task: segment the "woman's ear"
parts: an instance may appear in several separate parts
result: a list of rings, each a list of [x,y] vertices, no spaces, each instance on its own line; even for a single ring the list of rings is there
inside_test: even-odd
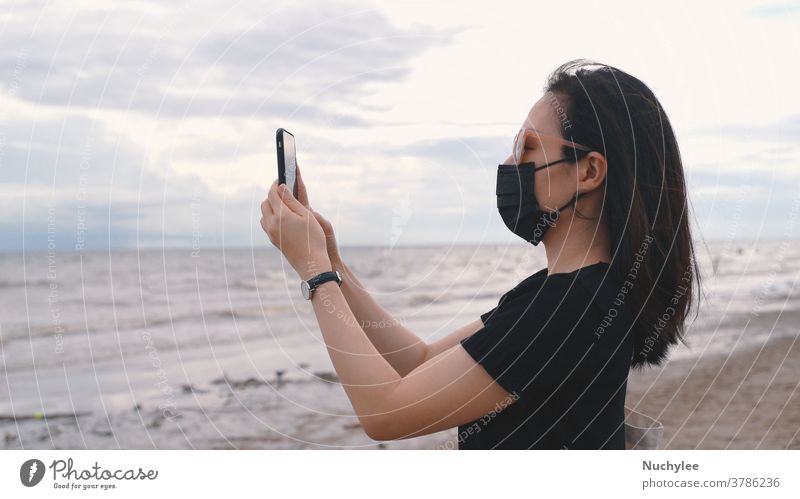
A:
[[[579,162],[583,164],[579,169],[579,186],[581,192],[589,192],[602,185],[606,178],[607,172],[607,165],[605,157],[600,152],[592,151]]]

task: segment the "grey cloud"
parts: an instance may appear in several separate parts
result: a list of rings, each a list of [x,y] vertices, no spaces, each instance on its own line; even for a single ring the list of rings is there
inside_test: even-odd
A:
[[[355,5],[325,3],[311,7],[295,3],[275,12],[250,30],[239,28],[224,32],[213,32],[214,11],[204,12],[203,24],[192,25],[193,12],[176,11],[157,19],[145,16],[119,16],[113,11],[82,10],[68,23],[48,5],[34,15],[40,25],[33,33],[31,23],[8,24],[0,45],[0,83],[16,86],[16,97],[47,105],[141,110],[169,116],[200,115],[294,116],[300,120],[321,121],[332,115],[325,110],[332,104],[346,105],[357,111],[359,98],[375,83],[401,80],[410,70],[412,59],[431,47],[449,43],[458,30],[439,32],[429,28],[396,29],[377,9],[353,13]],[[355,112],[341,117],[341,126],[365,126]],[[224,4],[209,4],[202,9],[218,8],[222,16]],[[195,31],[184,29],[191,24]],[[216,88],[219,94],[208,93]]]
[[[3,129],[2,140],[3,147],[0,156],[0,184],[12,184],[43,187],[68,188],[74,191],[82,186],[93,189],[102,188],[109,189],[117,185],[128,187],[144,182],[142,186],[147,191],[153,187],[147,184],[154,173],[145,171],[143,152],[135,145],[123,139],[112,137],[102,123],[78,114],[69,114],[60,120],[48,121],[35,121],[22,118],[15,121],[14,126]]]
[[[796,14],[800,12],[800,4],[796,3],[779,3],[781,4],[763,5],[748,11],[750,15],[767,18],[783,18],[792,14]]]
[[[392,154],[406,154],[447,163],[458,164],[477,164],[489,167],[494,167],[505,159],[510,152],[511,146],[507,143],[511,142],[507,137],[491,136],[473,136],[460,138],[451,138],[419,141],[407,147],[393,149]]]
[[[332,141],[323,136],[303,135],[303,150],[315,153],[325,153],[337,156],[356,156],[360,154],[384,155],[388,158],[405,157],[413,157],[457,167],[462,166],[473,170],[477,166],[483,166],[492,169],[507,157],[511,150],[509,137],[488,135],[482,136],[451,137],[438,139],[424,139],[401,145],[374,143],[363,143],[355,139],[343,142]]]
[[[2,146],[0,157],[0,189],[8,193],[0,199],[0,225],[4,231],[0,250],[31,249],[47,248],[48,236],[55,237],[58,249],[73,249],[82,235],[88,248],[121,247],[133,245],[143,239],[152,242],[158,238],[192,230],[194,216],[212,220],[214,211],[222,210],[223,198],[211,194],[204,181],[195,175],[177,174],[168,170],[168,165],[146,163],[142,149],[121,137],[114,137],[103,124],[77,114],[71,114],[62,120],[37,122],[21,119],[0,135]],[[240,201],[227,201],[234,209]],[[207,235],[216,230],[206,226]]]
[[[699,128],[691,131],[692,134],[703,135],[709,135],[734,139],[745,140],[763,140],[779,142],[788,142],[796,144],[800,141],[800,114],[795,114],[786,117],[772,124],[763,125],[759,124],[746,124],[724,125],[718,126],[711,128]]]

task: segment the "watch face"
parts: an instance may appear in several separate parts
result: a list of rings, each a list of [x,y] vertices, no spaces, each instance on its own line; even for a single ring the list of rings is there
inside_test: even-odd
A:
[[[301,281],[301,291],[304,298],[308,300],[311,296],[310,287],[306,281]]]

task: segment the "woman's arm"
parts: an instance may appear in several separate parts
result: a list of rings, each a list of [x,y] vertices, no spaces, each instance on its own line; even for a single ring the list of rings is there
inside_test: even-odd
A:
[[[482,319],[477,319],[432,343],[428,344],[399,322],[376,301],[341,258],[332,263],[334,269],[340,272],[343,277],[342,292],[354,316],[372,343],[397,372],[401,377],[406,375],[431,358],[448,349],[479,330],[483,325]]]
[[[425,341],[420,338],[398,321],[376,301],[366,288],[340,257],[332,261],[333,268],[341,273],[343,280],[341,290],[358,324],[366,334],[369,339],[400,376],[404,376],[424,362],[428,356],[428,346]]]
[[[390,440],[421,436],[470,422],[490,412],[500,404],[511,405],[515,399],[488,374],[460,345],[456,344],[420,365],[405,376],[400,376],[376,348],[361,328],[357,325],[340,288],[332,281],[319,286],[312,296],[312,304],[333,365],[365,431],[373,440]]]
[[[298,201],[311,212],[323,230],[326,242],[326,249],[332,268],[342,274],[343,282],[341,288],[344,295],[358,324],[381,354],[392,366],[399,375],[403,376],[421,364],[427,357],[427,344],[398,321],[375,300],[341,257],[332,224],[323,216],[310,207],[308,193],[298,165],[296,171],[296,178],[298,193]]]
[[[477,364],[461,345],[456,345],[425,362],[403,378],[380,353],[357,323],[340,287],[331,280],[317,287],[310,299],[334,367],[359,419],[368,435],[374,439],[384,440],[423,435],[472,421],[485,414],[504,401],[514,403],[509,393],[493,379],[485,369]],[[277,246],[302,279],[307,280],[321,270],[333,267],[326,249],[324,231],[310,211],[291,195],[286,186],[274,181],[262,206],[261,225],[272,243]]]

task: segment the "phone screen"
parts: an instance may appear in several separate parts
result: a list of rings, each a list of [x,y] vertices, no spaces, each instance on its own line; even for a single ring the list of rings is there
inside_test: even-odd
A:
[[[296,156],[295,141],[294,136],[290,133],[285,131],[282,135],[283,139],[283,153],[285,173],[285,177],[287,188],[296,196],[296,188],[295,184],[296,172]]]

